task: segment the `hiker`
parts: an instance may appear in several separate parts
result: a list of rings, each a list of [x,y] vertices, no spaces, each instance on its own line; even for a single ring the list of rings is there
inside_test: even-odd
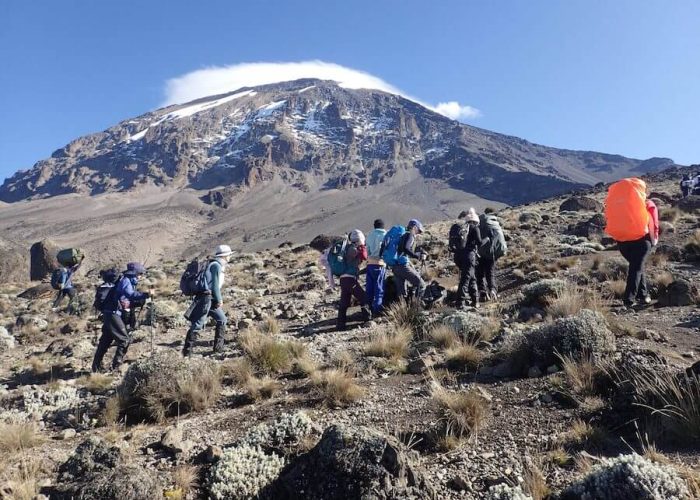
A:
[[[73,286],[72,279],[83,263],[85,256],[83,255],[78,263],[68,267],[62,266],[55,272],[56,276],[52,275],[52,286],[58,290],[56,298],[53,303],[53,309],[58,308],[66,297],[68,297],[68,305],[66,310],[68,314],[78,314],[79,310],[75,305],[75,300],[77,296],[77,292]]]
[[[486,208],[483,214],[479,216],[479,227],[482,243],[478,251],[478,262],[476,272],[477,286],[479,291],[480,301],[498,300],[495,271],[496,261],[502,257],[507,252],[507,246],[502,228],[496,216],[491,208]]]
[[[680,183],[680,186],[683,198],[684,198],[690,195],[693,189],[694,180],[692,179],[691,174],[684,174]]]
[[[474,208],[469,208],[463,222],[457,222],[450,228],[448,246],[454,255],[454,261],[460,271],[460,276],[457,293],[457,308],[464,307],[468,295],[470,299],[470,305],[479,309],[479,302],[476,272],[478,257],[478,251],[482,244],[482,240],[479,228],[480,220]]]
[[[645,262],[653,247],[658,243],[659,229],[658,210],[654,202],[646,198],[646,185],[643,180],[636,178],[628,178],[617,182],[610,186],[606,200],[605,213],[607,223],[605,231],[616,240],[620,253],[629,263],[626,286],[623,298],[623,308],[631,308],[636,301],[641,304],[650,304],[651,300],[648,291],[644,268]]]
[[[382,310],[384,291],[384,285],[386,274],[386,265],[381,257],[381,248],[382,242],[386,234],[385,226],[382,219],[378,219],[374,221],[374,229],[369,234],[366,239],[366,246],[368,255],[366,277],[366,287],[367,301],[373,315],[379,314]]]
[[[130,343],[131,337],[127,326],[131,321],[129,314],[133,308],[143,304],[149,298],[149,294],[137,290],[139,280],[145,274],[146,270],[143,264],[131,261],[122,275],[118,276],[116,270],[109,270],[101,273],[104,282],[114,281],[112,288],[104,297],[100,304],[98,304],[103,319],[102,334],[99,340],[92,366],[92,372],[103,372],[102,360],[113,342],[116,344],[116,351],[111,366],[112,370],[117,370],[122,363]]]
[[[414,288],[416,301],[420,305],[425,291],[426,285],[420,274],[410,262],[409,257],[424,263],[427,259],[427,254],[423,252],[415,252],[416,236],[422,233],[424,229],[420,221],[416,219],[411,219],[406,227],[400,226],[392,227],[383,240],[380,254],[385,262],[391,269],[396,284],[397,296],[406,300],[408,296],[406,282],[408,281]]]
[[[368,257],[365,242],[365,235],[358,229],[354,229],[348,236],[344,251],[344,268],[340,276],[340,297],[337,322],[337,331],[343,331],[347,329],[347,309],[351,306],[352,297],[355,297],[361,308],[363,321],[368,322],[371,318],[371,314],[368,307],[367,295],[361,286],[359,279],[360,267],[362,262],[366,261]]]
[[[203,272],[203,276],[205,284],[205,291],[196,294],[186,316],[191,324],[186,336],[182,353],[186,358],[191,355],[199,334],[210,316],[216,321],[213,353],[221,353],[224,349],[227,320],[226,315],[222,307],[223,303],[221,288],[224,282],[224,273],[232,254],[231,247],[222,244],[217,247],[213,259],[209,260]]]

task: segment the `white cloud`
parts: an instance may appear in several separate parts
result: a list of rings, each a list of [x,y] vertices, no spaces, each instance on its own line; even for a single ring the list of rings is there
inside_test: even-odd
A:
[[[481,114],[480,110],[468,105],[462,105],[456,101],[451,101],[447,102],[442,102],[433,108],[436,112],[455,120],[466,120],[478,118]]]
[[[163,106],[188,102],[203,97],[227,93],[241,88],[306,78],[313,78],[336,81],[343,87],[355,89],[366,88],[379,90],[399,95],[419,103],[447,117],[458,120],[466,120],[478,117],[482,114],[476,108],[451,101],[432,106],[403,92],[398,88],[371,74],[336,64],[316,60],[312,61],[277,63],[245,63],[221,67],[211,67],[191,72],[167,81],[165,87],[165,97]]]

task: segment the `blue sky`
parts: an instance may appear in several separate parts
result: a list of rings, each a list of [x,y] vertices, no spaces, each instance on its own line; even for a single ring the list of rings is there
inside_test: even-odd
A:
[[[700,163],[700,0],[623,0],[379,1],[185,1],[1,0],[0,5],[0,180],[46,156],[76,137],[107,128],[117,122],[155,108],[165,102],[165,83],[171,79],[202,68],[248,62],[321,60],[365,71],[428,103],[455,101],[479,109],[482,115],[465,122],[555,147],[596,150],[641,158],[666,155],[683,164]]]

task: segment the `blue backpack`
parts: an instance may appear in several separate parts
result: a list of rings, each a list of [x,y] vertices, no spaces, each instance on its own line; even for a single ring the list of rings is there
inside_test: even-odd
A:
[[[51,275],[50,283],[52,288],[56,290],[61,290],[63,285],[67,278],[68,271],[64,268],[58,268],[53,271]]]
[[[406,230],[404,226],[397,225],[392,227],[385,236],[383,242],[384,249],[381,257],[388,266],[393,266],[399,264],[405,264],[402,260],[399,254],[399,244],[402,237],[406,232]]]
[[[328,263],[331,271],[334,276],[341,276],[346,272],[347,266],[345,257],[346,255],[347,239],[344,239],[333,244],[329,250],[328,255]]]

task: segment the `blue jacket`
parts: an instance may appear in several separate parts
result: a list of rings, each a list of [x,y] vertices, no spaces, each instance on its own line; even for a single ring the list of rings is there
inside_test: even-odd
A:
[[[147,294],[137,291],[136,288],[138,281],[136,277],[126,275],[121,277],[115,286],[115,290],[110,296],[109,300],[106,301],[102,312],[120,313],[118,312],[122,309],[121,304],[124,303],[139,302],[145,300],[147,296]]]
[[[61,289],[66,290],[73,288],[72,279],[73,275],[75,274],[80,267],[80,263],[68,268],[63,268],[61,287]]]

